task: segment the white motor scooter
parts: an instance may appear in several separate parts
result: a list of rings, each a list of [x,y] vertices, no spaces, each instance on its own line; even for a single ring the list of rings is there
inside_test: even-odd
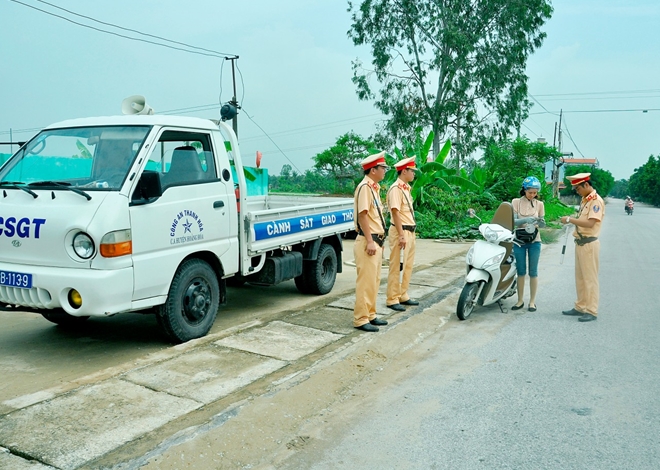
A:
[[[482,223],[473,210],[468,211],[470,216],[478,218],[480,222],[479,231],[486,240],[477,240],[469,250],[466,256],[467,273],[464,286],[460,295],[457,307],[457,315],[459,319],[464,320],[468,318],[476,305],[485,306],[498,302],[500,310],[504,312],[501,301],[515,294],[517,286],[517,275],[515,258],[512,252],[514,242],[514,213],[512,205],[507,202],[503,202],[496,211],[490,223]]]

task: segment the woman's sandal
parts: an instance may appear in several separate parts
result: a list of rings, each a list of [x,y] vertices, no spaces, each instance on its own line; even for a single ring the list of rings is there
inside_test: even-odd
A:
[[[519,310],[523,308],[524,306],[524,302],[520,305],[515,305],[511,307],[511,310]]]
[[[528,311],[531,312],[535,312],[537,309],[536,305],[532,306],[531,305],[528,307]]]

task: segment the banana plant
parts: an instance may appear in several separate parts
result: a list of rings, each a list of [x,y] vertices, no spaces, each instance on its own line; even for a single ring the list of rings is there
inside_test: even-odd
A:
[[[433,144],[434,134],[431,130],[428,135],[421,145],[407,146],[405,153],[406,157],[415,157],[419,167],[418,173],[411,185],[411,194],[416,205],[422,205],[429,202],[430,197],[428,192],[428,188],[435,187],[445,191],[453,192],[457,188],[464,191],[476,191],[479,189],[478,185],[469,180],[465,170],[461,170],[460,175],[456,175],[455,170],[447,168],[444,163],[451,150],[452,144],[450,140],[447,140],[434,160],[428,163],[428,156]],[[404,158],[404,154],[398,148],[394,150],[398,157]]]

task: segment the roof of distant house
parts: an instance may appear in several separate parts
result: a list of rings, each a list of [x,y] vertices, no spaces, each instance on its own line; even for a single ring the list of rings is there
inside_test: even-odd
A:
[[[598,160],[595,158],[564,158],[563,161],[565,165],[598,165]]]

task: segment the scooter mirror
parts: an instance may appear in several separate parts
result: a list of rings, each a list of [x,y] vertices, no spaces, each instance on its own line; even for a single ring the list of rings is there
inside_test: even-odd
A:
[[[471,217],[475,217],[476,213],[474,209],[470,208],[469,210],[468,208],[468,216]]]

